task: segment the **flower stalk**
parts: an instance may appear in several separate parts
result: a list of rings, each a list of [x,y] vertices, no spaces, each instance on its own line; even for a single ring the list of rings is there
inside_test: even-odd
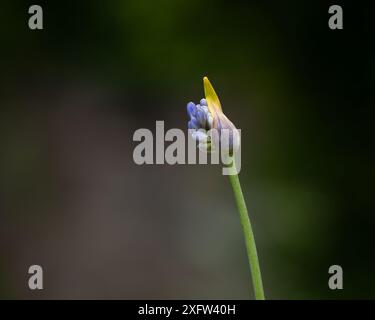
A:
[[[231,183],[238,209],[241,223],[243,230],[251,273],[255,296],[256,300],[265,300],[265,298],[262,280],[261,273],[257,251],[254,234],[252,228],[246,204],[244,198],[238,174],[228,175]],[[233,163],[234,166],[234,160]]]
[[[200,130],[192,133],[193,139],[199,142],[198,148],[207,152],[218,152],[219,148],[220,139],[211,139],[206,132],[211,129],[215,129],[221,132],[228,129],[231,134],[228,145],[224,149],[226,157],[232,162],[230,169],[231,173],[229,177],[235,197],[243,230],[253,285],[256,299],[261,300],[265,299],[259,262],[255,240],[251,224],[238,175],[238,171],[236,170],[235,153],[240,145],[240,141],[238,131],[234,125],[225,115],[222,110],[221,104],[215,91],[207,77],[204,77],[203,81],[204,85],[205,99],[202,99],[198,105],[190,101],[187,106],[187,111],[190,118],[188,125],[188,129]]]

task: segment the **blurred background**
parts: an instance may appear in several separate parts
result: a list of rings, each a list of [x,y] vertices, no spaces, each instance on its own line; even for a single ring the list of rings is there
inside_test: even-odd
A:
[[[256,236],[266,295],[269,299],[312,299],[375,298],[375,271],[374,122],[374,10],[370,3],[334,1],[250,1],[242,2],[185,0],[70,1],[3,1],[0,6],[1,67],[0,82],[0,299],[249,299],[253,294],[242,231],[228,178],[221,175],[221,167],[198,165],[136,165],[133,161],[133,132],[140,127],[155,132],[155,120],[165,120],[165,128],[187,128],[186,102],[203,98],[202,76],[208,76],[219,94],[225,114],[242,130],[242,169],[240,175]],[[42,265],[44,272],[44,290],[31,291],[28,287],[28,267],[34,264]],[[335,264],[342,266],[344,273],[344,290],[331,291],[328,287],[328,267]],[[343,5],[344,29],[333,31],[328,28],[328,7],[333,4]],[[28,9],[34,3],[43,7],[43,30],[30,31]]]

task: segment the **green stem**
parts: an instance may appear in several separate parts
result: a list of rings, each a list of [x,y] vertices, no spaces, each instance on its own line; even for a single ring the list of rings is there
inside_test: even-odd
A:
[[[251,272],[255,295],[256,300],[263,300],[265,299],[260,268],[259,263],[255,240],[248,213],[245,201],[243,195],[241,186],[238,175],[234,174],[235,175],[228,175],[232,186],[240,216],[240,220],[242,225],[244,234],[247,251],[248,258]]]

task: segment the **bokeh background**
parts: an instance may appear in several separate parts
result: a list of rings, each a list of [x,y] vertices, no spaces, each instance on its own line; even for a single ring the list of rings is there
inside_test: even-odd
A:
[[[134,165],[132,154],[136,143],[131,140],[137,128],[155,129],[155,120],[164,120],[166,128],[186,128],[188,121],[185,108],[187,101],[198,101],[203,95],[202,76],[208,76],[219,94],[226,114],[242,131],[242,170],[240,175],[255,231],[267,298],[275,299],[312,299],[375,298],[374,229],[375,225],[374,168],[374,10],[370,2],[316,1],[248,1],[244,2],[185,0],[68,1],[3,1],[0,6],[1,69],[0,76],[0,297],[22,299],[143,299],[245,299],[253,297],[242,231],[228,178],[222,175],[220,166],[188,165]],[[28,290],[28,267],[37,263],[44,268],[44,291]],[[334,32],[328,28],[328,6],[341,4],[344,12],[344,30]],[[32,31],[28,28],[28,9],[31,4],[40,4],[44,11],[44,30]],[[344,290],[331,291],[328,287],[328,267],[335,263],[344,269]]]

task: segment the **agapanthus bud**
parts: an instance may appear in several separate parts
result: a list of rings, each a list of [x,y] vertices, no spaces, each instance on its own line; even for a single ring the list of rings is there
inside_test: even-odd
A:
[[[198,130],[192,133],[192,138],[199,142],[199,148],[207,151],[220,148],[229,155],[232,155],[239,147],[240,140],[238,131],[234,125],[224,114],[222,110],[221,105],[216,93],[207,77],[203,77],[204,84],[205,98],[201,99],[199,104],[196,105],[192,102],[188,102],[187,109],[190,120],[188,124],[188,128]],[[218,134],[209,134],[212,129],[217,130]]]

